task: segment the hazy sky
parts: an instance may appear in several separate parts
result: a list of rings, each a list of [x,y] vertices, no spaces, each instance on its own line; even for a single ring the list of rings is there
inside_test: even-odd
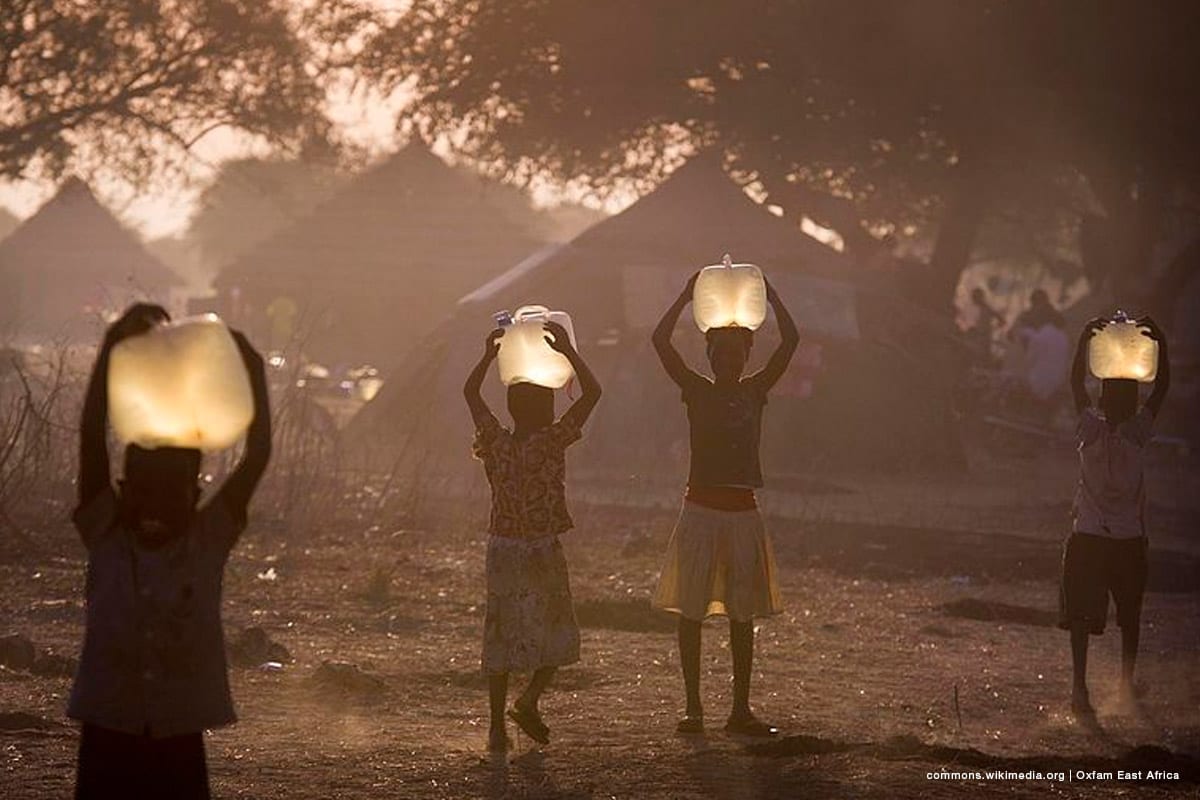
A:
[[[137,229],[148,239],[180,232],[185,228],[197,195],[211,176],[213,165],[233,157],[254,154],[255,149],[250,142],[228,130],[217,130],[207,136],[193,148],[192,156],[188,160],[190,178],[156,190],[141,192],[121,183],[96,181],[92,187],[108,207],[118,214],[125,223]],[[360,94],[331,97],[329,114],[353,141],[375,152],[386,152],[395,146],[395,118],[406,97],[399,94],[390,98]],[[26,181],[15,183],[0,182],[0,204],[25,219],[52,196],[55,188],[53,184]],[[368,4],[398,12],[407,5],[407,0],[363,0]]]

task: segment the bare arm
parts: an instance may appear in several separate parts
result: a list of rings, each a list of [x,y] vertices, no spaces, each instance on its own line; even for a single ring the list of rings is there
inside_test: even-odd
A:
[[[1145,404],[1153,416],[1157,417],[1165,401],[1170,386],[1170,364],[1167,339],[1165,335],[1153,320],[1148,317],[1139,322],[1149,329],[1141,333],[1158,342],[1159,347],[1157,371],[1153,389]]]
[[[222,488],[221,495],[228,509],[239,522],[245,524],[249,502],[269,462],[272,450],[271,420],[267,384],[263,359],[241,332],[233,331],[233,336],[238,346],[249,375],[254,403],[254,417],[247,432],[245,450],[241,460]]]
[[[577,424],[582,425],[592,413],[602,394],[601,386],[589,367],[575,348],[571,345],[569,337],[565,329],[557,323],[549,322],[544,325],[548,333],[546,340],[550,347],[567,358],[580,382],[582,393],[580,398],[573,403],[566,413],[571,415]]]
[[[1087,360],[1088,349],[1091,338],[1106,325],[1107,321],[1101,318],[1094,318],[1086,324],[1078,340],[1071,370],[1070,380],[1072,393],[1077,414],[1090,406],[1091,402],[1086,390]]]
[[[772,388],[783,375],[799,344],[799,333],[795,323],[779,295],[772,285],[767,282],[767,297],[775,313],[781,336],[781,342],[772,354],[764,368],[755,375],[753,379],[764,382],[766,390]]]
[[[123,339],[146,332],[154,325],[169,320],[167,312],[159,306],[148,304],[135,304],[106,332],[90,376],[82,412],[80,431],[80,461],[78,481],[78,502],[81,509],[102,492],[111,487],[111,480],[107,439],[108,395],[108,375],[111,351]]]
[[[674,382],[681,387],[700,376],[687,366],[671,341],[673,332],[684,308],[690,303],[696,279],[698,273],[692,276],[677,299],[666,311],[653,332],[652,341],[656,351],[665,370]]]
[[[498,353],[500,339],[503,335],[503,330],[497,329],[490,333],[486,341],[484,352],[479,361],[468,376],[463,389],[464,396],[475,423],[478,426],[492,414],[481,394],[481,387],[487,372]]]

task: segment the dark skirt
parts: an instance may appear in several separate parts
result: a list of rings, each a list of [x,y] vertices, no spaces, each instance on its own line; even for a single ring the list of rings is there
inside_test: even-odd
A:
[[[156,739],[146,735],[134,735],[84,723],[80,742],[75,795],[76,800],[108,800],[113,797],[128,800],[210,800],[210,793],[202,732]]]

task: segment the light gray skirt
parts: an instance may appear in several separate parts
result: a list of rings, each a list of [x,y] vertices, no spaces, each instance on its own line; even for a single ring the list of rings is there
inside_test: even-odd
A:
[[[567,566],[562,545],[557,536],[523,539],[489,535],[486,565],[487,600],[482,653],[482,668],[485,673],[532,672],[542,667],[567,665],[579,661],[580,635],[573,607]]]

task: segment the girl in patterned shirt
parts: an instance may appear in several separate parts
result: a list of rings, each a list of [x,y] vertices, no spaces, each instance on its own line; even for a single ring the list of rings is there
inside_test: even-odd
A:
[[[542,744],[549,743],[549,730],[539,715],[538,702],[558,667],[577,662],[579,657],[579,633],[573,610],[566,562],[558,536],[574,526],[566,507],[564,488],[566,448],[580,438],[582,426],[599,400],[602,390],[591,371],[570,343],[566,330],[556,323],[545,323],[547,344],[568,359],[581,383],[582,396],[555,422],[553,389],[522,382],[508,387],[507,404],[515,425],[511,431],[501,425],[479,393],[484,378],[499,350],[500,328],[487,337],[484,354],[466,381],[464,394],[476,427],[473,455],[483,463],[492,491],[486,571],[487,597],[482,666],[489,679],[490,713],[489,750],[502,752],[510,746],[504,723],[509,672],[532,672],[529,684],[507,713],[529,737]]]

